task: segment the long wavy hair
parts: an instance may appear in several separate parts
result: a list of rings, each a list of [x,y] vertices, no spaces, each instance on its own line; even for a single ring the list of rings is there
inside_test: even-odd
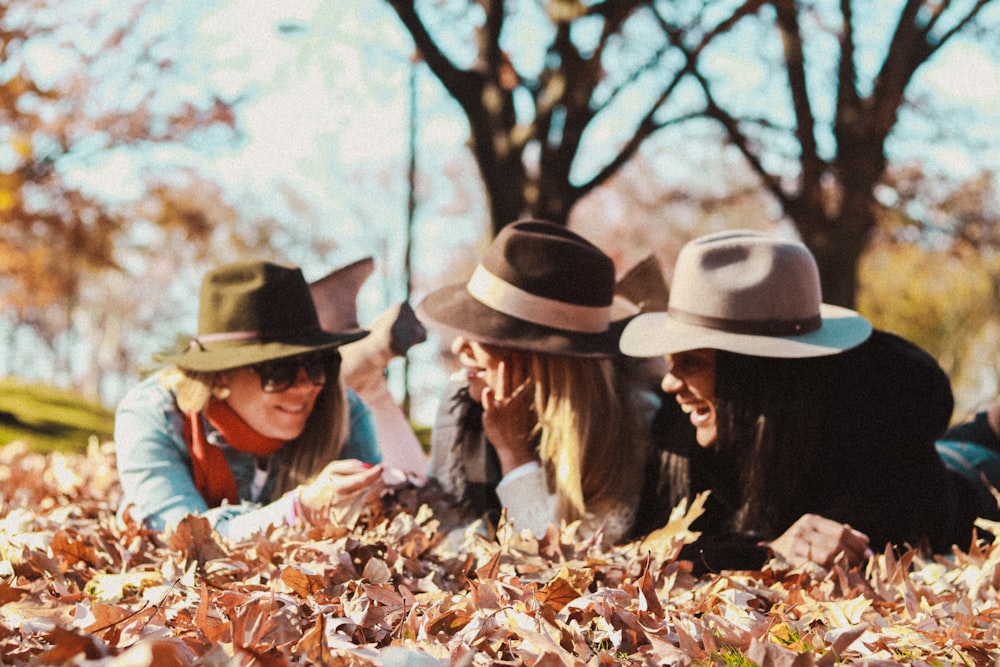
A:
[[[643,480],[648,433],[634,387],[627,373],[612,360],[536,354],[530,354],[530,374],[534,381],[534,403],[537,416],[538,454],[551,488],[557,496],[559,516],[569,521],[580,519],[589,511],[615,501],[634,504]]]
[[[809,488],[818,483],[823,450],[827,445],[822,431],[832,367],[827,358],[799,359],[775,359],[716,351],[715,404],[719,432],[715,446],[721,456],[735,463],[740,473],[738,509],[733,519],[733,530],[769,539],[778,535],[806,511],[813,509],[805,506]]]
[[[320,391],[301,435],[285,445],[273,455],[272,464],[278,475],[272,496],[272,500],[312,478],[329,462],[338,458],[349,431],[348,404],[344,387],[339,373],[334,377],[329,377]],[[212,390],[217,387],[225,372],[197,372],[176,368],[165,372],[163,384],[174,391],[179,409],[184,413],[197,412],[204,410],[212,396]]]

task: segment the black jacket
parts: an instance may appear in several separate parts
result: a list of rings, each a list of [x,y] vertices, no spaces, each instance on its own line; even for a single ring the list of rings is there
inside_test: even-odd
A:
[[[949,553],[953,544],[968,548],[978,508],[976,492],[964,478],[947,470],[934,446],[947,428],[954,405],[949,379],[932,357],[920,348],[888,332],[876,331],[866,343],[836,356],[824,406],[816,406],[823,414],[823,446],[829,453],[815,470],[800,469],[790,455],[787,474],[806,475],[810,481],[792,514],[814,513],[846,523],[868,535],[873,550],[880,551],[888,543],[923,547],[937,553]],[[696,573],[726,569],[758,569],[770,555],[758,542],[778,535],[747,535],[732,531],[733,516],[740,505],[740,470],[729,460],[696,444],[693,430],[671,396],[666,398],[658,423],[657,452],[647,484],[641,531],[649,531],[665,522],[671,508],[682,498],[692,499],[699,491],[711,490],[705,514],[691,526],[703,536],[683,551],[681,557],[693,561]],[[678,479],[687,479],[687,488],[681,488]],[[686,475],[675,474],[686,467]]]

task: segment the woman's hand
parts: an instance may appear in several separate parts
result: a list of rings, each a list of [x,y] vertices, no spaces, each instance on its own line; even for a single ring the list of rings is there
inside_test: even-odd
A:
[[[347,508],[357,503],[362,504],[381,493],[384,486],[382,475],[383,469],[381,465],[370,465],[354,459],[345,459],[331,462],[311,481],[301,486],[298,495],[299,505],[305,518],[313,524],[329,521],[337,508]]]
[[[523,356],[515,353],[508,359],[500,361],[497,370],[497,385],[495,389],[487,387],[482,391],[481,401],[483,408],[483,427],[485,435],[497,453],[503,476],[523,464],[536,460],[534,448],[534,435],[537,419],[534,408],[533,382],[527,374],[526,364]]]
[[[842,553],[850,566],[859,565],[872,555],[866,535],[846,525],[815,514],[805,514],[780,536],[766,545],[795,567],[810,562],[829,568]]]

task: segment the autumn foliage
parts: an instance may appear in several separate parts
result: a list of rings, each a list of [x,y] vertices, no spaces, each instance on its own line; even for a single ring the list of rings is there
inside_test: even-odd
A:
[[[493,533],[477,523],[463,529],[445,498],[407,483],[391,485],[380,503],[358,508],[343,524],[309,529],[286,527],[238,544],[222,540],[202,519],[190,518],[170,534],[159,534],[114,517],[119,495],[111,445],[92,444],[85,455],[35,454],[16,442],[0,451],[4,478],[0,522],[0,647],[3,664],[123,665],[670,665],[991,664],[1000,654],[1000,548],[979,542],[947,559],[925,560],[914,553],[881,552],[863,569],[801,570],[773,561],[760,572],[728,572],[699,578],[691,577],[689,564],[674,559],[698,507],[677,509],[670,526],[643,542],[602,550],[596,540],[578,541],[571,526],[538,540],[503,524]]]

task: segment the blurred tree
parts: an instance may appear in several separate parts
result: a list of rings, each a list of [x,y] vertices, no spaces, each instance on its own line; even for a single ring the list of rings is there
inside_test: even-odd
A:
[[[996,0],[964,2],[905,0],[893,3],[774,0],[656,2],[652,0],[546,0],[542,2],[386,0],[395,10],[430,70],[459,104],[469,123],[471,144],[489,199],[493,231],[527,213],[565,223],[574,204],[615,174],[652,137],[669,125],[709,118],[721,128],[722,141],[739,152],[815,254],[820,265],[826,300],[844,305],[854,304],[858,262],[875,224],[875,191],[887,166],[887,146],[918,70],[959,34],[995,49],[996,26],[979,19]]]
[[[412,37],[422,59],[462,109],[469,122],[471,147],[485,185],[493,234],[508,223],[528,214],[566,224],[573,205],[612,176],[663,123],[656,119],[656,110],[681,81],[682,72],[670,72],[664,54],[671,47],[663,38],[649,34],[652,2],[648,0],[617,0],[613,2],[551,1],[541,2],[419,2],[415,0],[388,0]],[[581,183],[570,178],[583,146],[586,132],[596,126],[598,119],[616,112],[622,105],[642,107],[620,118],[620,127],[628,128],[620,146],[604,167]],[[644,102],[635,96],[645,89]],[[645,14],[646,20],[629,20]]]
[[[857,307],[880,328],[891,330],[917,343],[933,355],[951,377],[956,396],[956,419],[965,418],[995,398],[1000,370],[1000,342],[996,341],[1000,325],[1000,204],[993,174],[977,174],[955,186],[940,178],[932,178],[913,166],[889,171],[882,195],[892,194],[891,206],[877,206],[878,227],[860,263]]]
[[[236,125],[229,105],[212,95],[179,93],[175,69],[180,42],[166,38],[153,2],[119,2],[116,13],[87,2],[48,2],[44,0],[13,0],[0,4],[0,310],[12,321],[11,331],[25,324],[53,351],[56,376],[68,374],[73,361],[74,324],[85,284],[101,272],[119,267],[118,246],[136,222],[129,211],[113,205],[71,176],[96,166],[100,157],[141,145],[203,139],[209,128],[223,128],[231,136]],[[191,238],[204,237],[212,226],[200,212],[188,210],[183,214],[163,209],[159,222],[181,228]],[[163,195],[152,185],[147,194],[154,197]]]
[[[128,221],[128,232],[116,241],[115,258],[122,268],[88,273],[79,290],[71,325],[62,335],[76,335],[74,357],[78,360],[72,374],[74,384],[84,395],[103,398],[119,393],[104,384],[134,378],[148,368],[150,352],[175,348],[182,333],[190,333],[192,295],[196,294],[203,271],[217,263],[257,254],[256,242],[266,245],[274,221],[254,223],[241,218],[227,201],[222,188],[191,169],[173,171],[168,182],[149,175],[144,196],[116,207],[115,216]]]
[[[699,50],[684,45],[681,35],[673,40],[684,52],[706,98],[706,114],[724,126],[729,143],[737,147],[817,257],[823,280],[824,298],[832,303],[853,306],[857,289],[857,266],[876,224],[876,192],[888,164],[887,143],[907,102],[907,92],[918,70],[947,44],[962,32],[991,48],[997,26],[977,23],[979,16],[993,1],[964,2],[905,0],[894,9],[881,4],[881,16],[872,3],[842,1],[835,3],[778,0],[765,3],[755,18],[781,47],[779,75],[786,90],[780,97],[765,94],[760,98],[778,110],[776,115],[756,105],[750,115],[742,111],[742,98],[728,96],[703,65]],[[818,69],[814,60],[829,60]]]
[[[718,165],[718,156],[706,155],[695,150],[684,156],[690,173],[720,173],[717,178],[679,183],[665,178],[659,165],[680,158],[677,148],[664,146],[657,151],[641,151],[609,179],[576,205],[570,215],[569,226],[594,242],[613,258],[619,273],[623,273],[652,253],[659,261],[664,277],[672,274],[674,260],[682,245],[697,236],[738,226],[751,228],[770,229],[774,206],[763,196],[753,176],[733,163]]]

